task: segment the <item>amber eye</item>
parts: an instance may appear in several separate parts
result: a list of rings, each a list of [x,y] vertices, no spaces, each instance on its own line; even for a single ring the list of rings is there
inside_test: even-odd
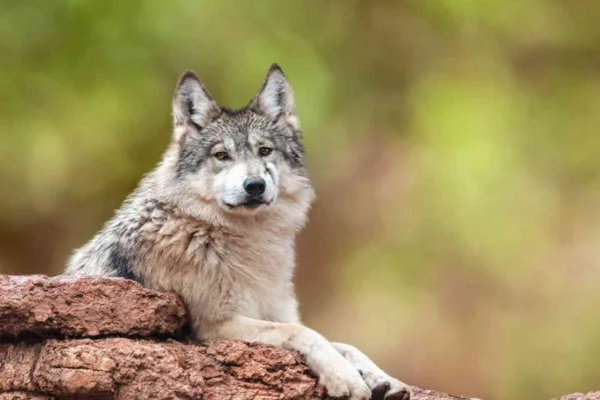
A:
[[[222,151],[220,152],[215,153],[215,157],[219,160],[224,161],[222,160],[227,160],[229,157],[228,153]]]
[[[260,149],[259,147],[259,152],[260,156],[265,157],[271,154],[273,150],[273,149],[266,147],[261,147]]]

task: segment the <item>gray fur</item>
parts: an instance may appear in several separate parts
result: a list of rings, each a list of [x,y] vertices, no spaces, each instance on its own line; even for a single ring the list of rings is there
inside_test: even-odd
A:
[[[409,393],[404,384],[388,376],[353,347],[339,344],[333,345],[320,335],[300,324],[292,280],[294,267],[294,238],[305,223],[307,213],[314,196],[304,161],[304,153],[290,85],[280,68],[273,65],[259,92],[246,108],[234,111],[218,106],[195,74],[188,70],[179,80],[173,101],[174,131],[172,141],[159,165],[143,179],[115,215],[94,238],[74,254],[66,269],[66,274],[115,276],[135,280],[152,289],[175,292],[181,297],[190,311],[192,328],[197,338],[224,338],[263,342],[300,351],[332,396],[349,395],[351,399],[367,399],[375,385],[387,384],[389,395],[401,399]],[[264,179],[266,188],[261,196],[245,193],[243,182],[249,177]],[[267,155],[260,155],[261,148],[274,149]]]

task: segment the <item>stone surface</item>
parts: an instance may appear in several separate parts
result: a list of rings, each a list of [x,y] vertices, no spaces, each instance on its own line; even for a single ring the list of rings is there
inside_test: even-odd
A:
[[[202,344],[165,338],[181,329],[185,321],[184,307],[175,295],[153,292],[132,281],[110,278],[50,278],[43,276],[13,277],[0,275],[0,400],[63,400],[86,399],[104,400],[165,399],[245,400],[256,399],[323,399],[328,398],[299,354],[265,345],[231,341],[210,341]],[[414,387],[413,400],[459,400],[470,399]],[[572,394],[556,400],[600,400],[600,391],[586,394]]]
[[[147,336],[157,334],[172,334],[184,324],[185,308],[176,295],[156,292],[144,288],[136,282],[122,279],[93,277],[80,278],[62,277],[50,278],[42,275],[26,276],[10,276],[0,275],[0,337],[4,338],[28,333],[42,336],[93,337],[113,335],[136,336]]]
[[[577,393],[564,396],[554,400],[600,400],[600,391],[593,391],[595,392],[590,392],[586,394],[581,393]]]
[[[234,341],[212,341],[202,344],[177,342],[173,340],[159,341],[144,339],[105,338],[97,339],[48,340],[34,345],[26,345],[21,343],[5,344],[0,348],[0,391],[12,392],[16,399],[43,399],[27,392],[58,399],[69,398],[92,398],[125,400],[142,399],[203,399],[207,400],[230,399],[242,400],[261,399],[319,399],[327,397],[299,354],[261,344],[252,344]],[[464,399],[429,390],[415,389],[415,400],[453,400]]]
[[[28,392],[12,392],[10,393],[0,393],[0,400],[53,400],[56,398],[49,396]]]

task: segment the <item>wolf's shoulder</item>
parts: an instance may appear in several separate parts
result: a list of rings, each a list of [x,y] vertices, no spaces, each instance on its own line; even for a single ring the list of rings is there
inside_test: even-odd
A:
[[[111,218],[95,236],[84,245],[75,251],[67,264],[65,273],[72,275],[96,275],[115,276],[138,280],[133,274],[131,261],[135,256],[137,244],[139,243],[143,228],[149,221],[159,219],[167,213],[168,207],[156,199],[145,196],[139,196],[139,193],[133,192]]]

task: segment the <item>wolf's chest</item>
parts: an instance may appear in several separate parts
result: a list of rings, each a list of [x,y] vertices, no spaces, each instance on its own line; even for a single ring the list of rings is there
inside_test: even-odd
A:
[[[190,308],[199,308],[205,317],[218,318],[220,314],[234,311],[258,318],[268,313],[275,305],[270,303],[271,299],[279,298],[279,294],[288,290],[293,268],[293,241],[258,233],[254,234],[244,234],[207,226],[184,219],[169,218],[150,221],[142,227],[139,245],[139,252],[143,266],[142,273],[149,286],[179,293]]]

